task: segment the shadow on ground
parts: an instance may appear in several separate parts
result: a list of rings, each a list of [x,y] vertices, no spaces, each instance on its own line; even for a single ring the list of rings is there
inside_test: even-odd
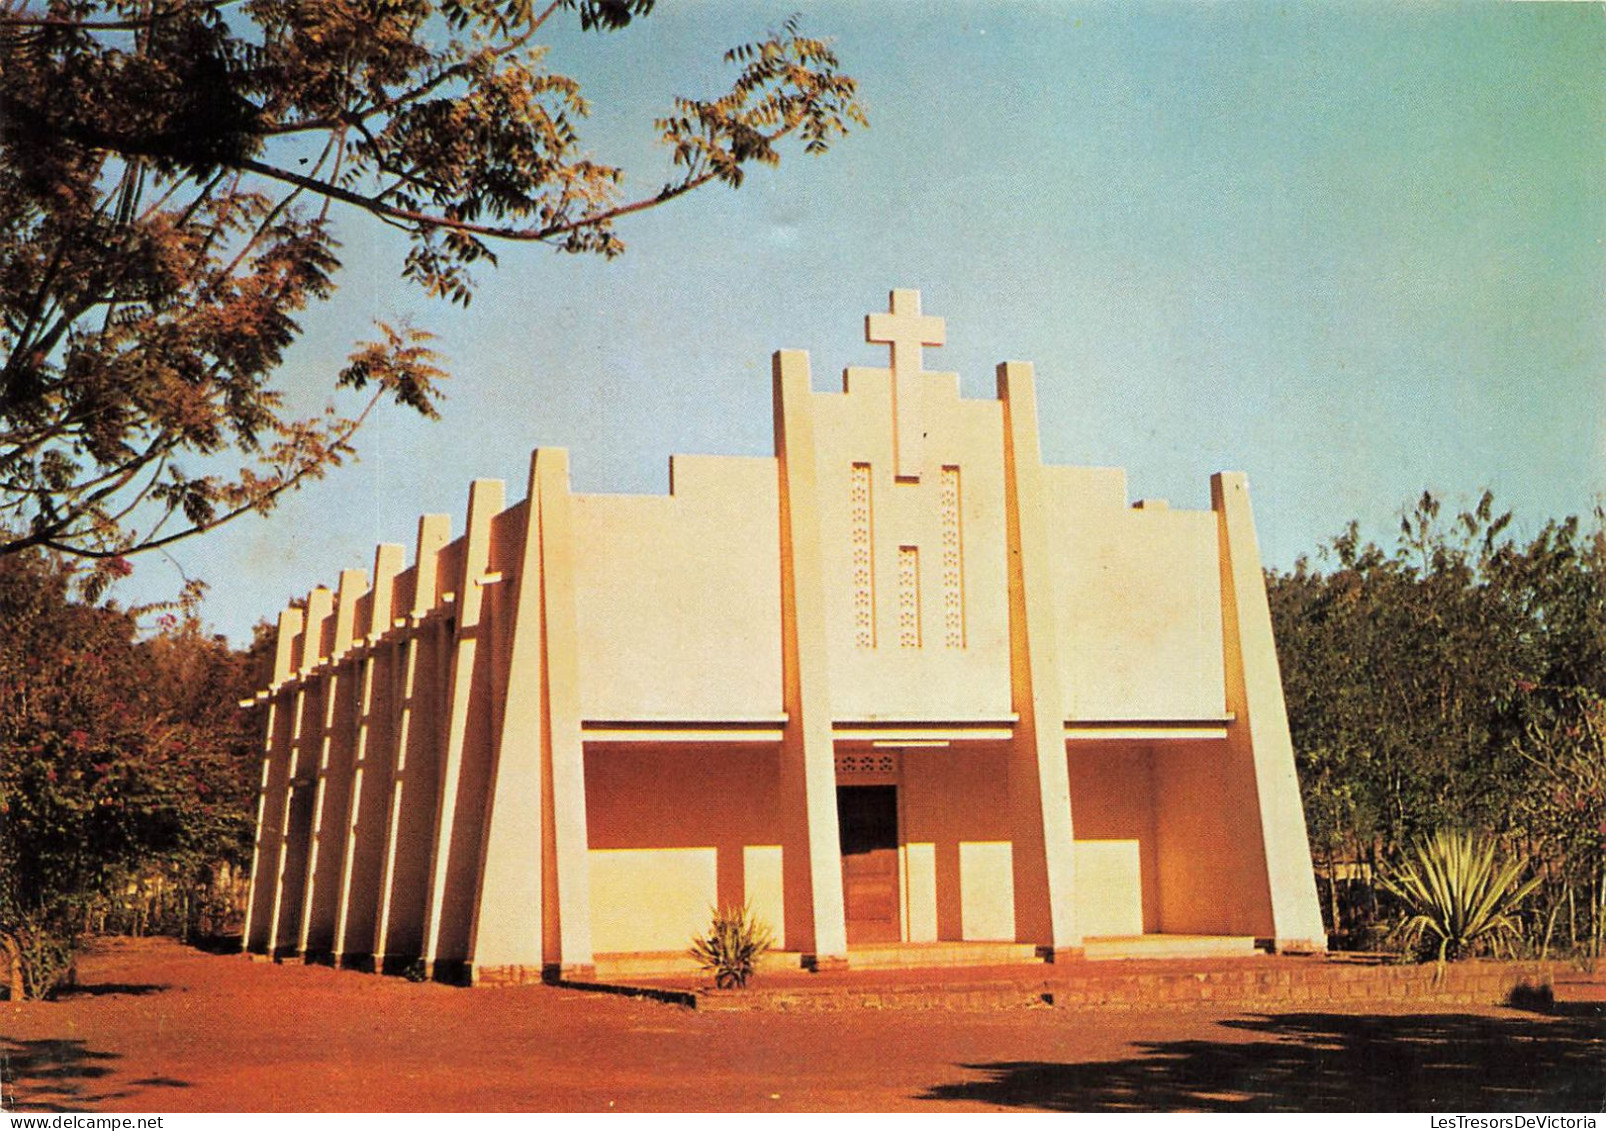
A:
[[[126,983],[109,982],[89,984],[73,984],[59,988],[54,995],[55,1000],[64,1000],[75,997],[86,996],[93,997],[117,995],[142,996],[163,991],[169,988],[166,984],[146,983]]]
[[[1606,1019],[1571,1017],[1543,1020],[1514,1013],[1507,1018],[1454,1014],[1397,1016],[1308,1013],[1250,1017],[1224,1021],[1222,1041],[1135,1042],[1139,1054],[1127,1059],[1086,1063],[999,1062],[962,1065],[982,1078],[934,1086],[920,1099],[1068,1111],[1535,1111],[1592,1112],[1606,1110]]]
[[[152,1077],[118,1084],[113,1078],[116,1070],[109,1063],[119,1059],[117,1054],[90,1049],[83,1040],[67,1039],[19,1040],[0,1036],[0,1108],[10,1112],[80,1112],[102,1101],[126,1097],[134,1087],[189,1087],[188,1082],[164,1077]]]

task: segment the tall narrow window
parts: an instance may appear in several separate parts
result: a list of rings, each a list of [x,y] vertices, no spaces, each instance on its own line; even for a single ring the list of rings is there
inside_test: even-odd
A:
[[[850,482],[850,529],[852,584],[852,602],[856,647],[872,650],[876,645],[874,578],[872,484],[870,464],[856,462],[852,467]]]
[[[965,619],[960,469],[956,466],[944,466],[941,473],[940,490],[942,572],[945,647],[953,649],[965,648]]]
[[[916,546],[900,546],[898,553],[898,618],[900,647],[907,649],[917,649],[921,647],[921,630],[919,578],[919,552]]]

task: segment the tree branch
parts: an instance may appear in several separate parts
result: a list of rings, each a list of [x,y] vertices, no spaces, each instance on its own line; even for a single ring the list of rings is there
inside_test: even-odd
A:
[[[665,187],[653,196],[585,215],[572,220],[536,228],[517,228],[476,223],[400,207],[341,187],[252,159],[244,159],[241,168],[312,191],[421,230],[444,229],[497,239],[524,242],[544,242],[568,233],[605,224],[615,219],[652,208],[684,195],[716,178],[717,171],[708,171]],[[791,129],[772,135],[777,140]]]
[[[144,15],[118,20],[88,20],[57,16],[31,16],[24,14],[0,14],[0,30],[10,27],[37,29],[62,28],[72,30],[97,31],[140,31],[148,29],[157,23],[202,11],[217,10],[234,5],[239,0],[191,0],[183,6],[167,10],[149,11]]]
[[[159,538],[147,538],[117,549],[92,549],[46,539],[27,539],[23,541],[0,544],[0,557],[34,545],[94,560],[104,560],[161,548],[196,534],[217,528],[250,512],[266,509],[285,492],[297,487],[308,479],[318,477],[326,465],[318,463],[307,465],[252,499],[205,523],[194,523],[184,529]],[[347,426],[334,436],[333,448],[349,447],[349,442],[384,395],[385,389],[379,388],[373,395],[358,416],[346,422]],[[162,523],[177,510],[177,504],[169,508]]]

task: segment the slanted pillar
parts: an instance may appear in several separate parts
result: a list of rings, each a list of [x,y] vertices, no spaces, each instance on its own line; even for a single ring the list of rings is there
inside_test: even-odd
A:
[[[434,836],[424,914],[423,957],[426,976],[434,976],[436,961],[441,956],[450,881],[454,872],[466,868],[467,850],[456,842],[456,827],[469,813],[459,813],[460,793],[465,807],[483,809],[483,798],[475,796],[465,766],[465,748],[473,711],[481,701],[473,686],[479,658],[484,587],[489,558],[492,518],[503,508],[504,484],[496,480],[476,480],[471,484],[467,528],[464,536],[459,575],[453,581],[455,595],[455,629],[450,635],[451,655],[447,681],[444,751],[440,766],[435,809]],[[448,948],[446,957],[461,962],[465,952],[460,948]],[[473,830],[473,858],[477,861],[479,840],[477,829]]]
[[[305,622],[301,610],[292,608],[280,612],[271,676],[266,693],[257,698],[265,702],[264,745],[251,876],[243,937],[244,950],[270,953],[273,949],[272,923],[277,887],[277,872],[284,815],[288,803],[290,750],[292,740],[291,721],[295,693],[284,686],[293,673],[295,647]]]
[[[1018,719],[1009,748],[1008,773],[1017,940],[1036,944],[1048,959],[1080,954],[1082,939],[1074,908],[1075,854],[1065,735],[1066,709],[1058,657],[1058,634],[1032,366],[1011,361],[997,368],[998,395],[1003,404],[1006,511],[1008,540],[1012,699]]]
[[[1326,944],[1294,758],[1263,573],[1244,473],[1218,473],[1211,478],[1212,505],[1218,519],[1228,709],[1236,717],[1228,729],[1228,748],[1232,759],[1252,763],[1271,917],[1271,942],[1277,950],[1326,950]]]
[[[514,575],[503,580],[505,603],[500,612],[508,620],[506,655],[497,659],[506,672],[500,726],[496,740],[480,854],[480,882],[476,889],[468,958],[470,980],[476,983],[525,982],[543,975],[543,861],[547,830],[542,785],[548,743],[540,488],[537,471],[538,457],[532,457],[526,501],[510,514],[518,541],[509,555]]]
[[[773,360],[776,444],[780,481],[780,507],[783,698],[786,717],[780,751],[785,948],[800,951],[816,967],[846,964],[847,953],[831,713],[817,459],[808,355],[802,351],[778,351]]]
[[[334,638],[323,680],[322,711],[305,884],[305,911],[297,950],[305,956],[330,956],[338,965],[340,944],[335,932],[343,857],[344,831],[351,794],[350,758],[355,741],[354,685],[349,675],[357,602],[367,587],[367,576],[359,569],[342,570],[334,611]]]
[[[394,626],[403,632],[399,678],[396,683],[392,737],[390,797],[386,819],[379,902],[376,916],[373,953],[375,970],[386,971],[387,959],[405,960],[421,956],[421,938],[412,931],[416,916],[421,915],[421,895],[412,887],[418,871],[413,865],[420,852],[415,840],[430,837],[433,806],[424,776],[416,771],[418,765],[433,766],[433,757],[424,757],[435,745],[429,697],[433,692],[434,664],[423,653],[428,642],[423,638],[435,628],[427,620],[436,603],[438,558],[450,537],[450,521],[447,515],[424,515],[419,520],[410,609],[398,611]]]
[[[404,550],[400,544],[386,543],[376,548],[373,573],[374,581],[361,621],[355,626],[358,642],[356,729],[348,823],[345,829],[340,891],[335,926],[335,963],[350,961],[366,966],[372,959],[373,923],[379,897],[378,888],[387,802],[389,798],[388,729],[384,715],[395,666],[382,641],[391,626],[395,581],[403,566]]]
[[[305,863],[309,852],[317,737],[315,720],[321,720],[322,689],[316,675],[324,657],[324,626],[332,610],[332,592],[321,585],[308,594],[305,629],[302,635],[293,712],[287,798],[282,820],[271,933],[271,952],[300,954],[301,926],[305,919]]]
[[[543,787],[545,833],[544,850],[544,968],[548,977],[586,977],[594,972],[591,936],[591,914],[584,764],[580,711],[574,532],[567,451],[545,448],[536,453],[533,477],[539,505],[542,598],[545,632],[544,690],[546,715],[544,732]]]

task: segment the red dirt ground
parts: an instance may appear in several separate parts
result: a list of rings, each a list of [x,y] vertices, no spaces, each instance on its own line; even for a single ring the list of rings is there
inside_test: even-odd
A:
[[[932,1010],[716,1013],[549,987],[466,990],[349,972],[205,954],[162,940],[112,942],[80,961],[81,989],[54,1003],[0,1003],[0,1096],[7,1111],[352,1111],[655,1110],[722,1111],[894,1110],[1595,1111],[1606,1109],[1606,1020],[1596,1015],[1550,1016],[1505,1008],[1412,1006],[1312,1011],[1018,1009],[987,1013]]]

